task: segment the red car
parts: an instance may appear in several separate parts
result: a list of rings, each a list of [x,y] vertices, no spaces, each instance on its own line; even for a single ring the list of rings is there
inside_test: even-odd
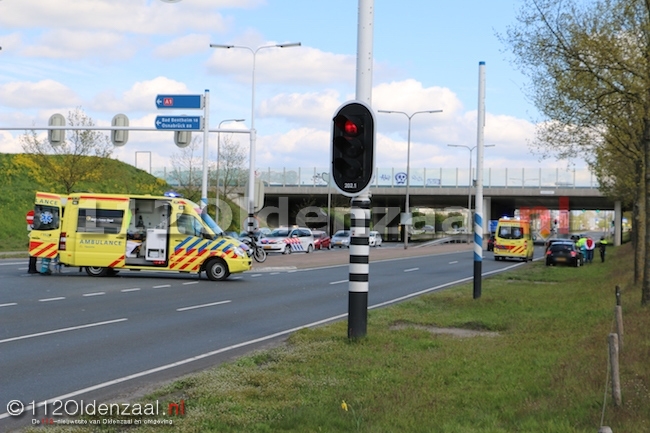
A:
[[[322,231],[318,231],[314,230],[312,232],[314,239],[314,248],[319,250],[322,249],[331,249],[331,238],[326,232]]]

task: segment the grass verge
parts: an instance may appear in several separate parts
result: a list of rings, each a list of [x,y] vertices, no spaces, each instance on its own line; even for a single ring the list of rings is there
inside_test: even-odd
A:
[[[605,394],[608,390],[603,422],[617,432],[650,432],[650,375],[647,362],[650,354],[650,317],[648,309],[639,305],[640,289],[632,287],[632,252],[630,244],[608,251],[608,261],[577,268],[546,267],[541,261],[484,280],[481,299],[473,300],[470,284],[427,295],[384,309],[369,311],[368,337],[352,342],[346,336],[346,322],[296,332],[280,347],[254,353],[230,363],[179,380],[146,397],[142,404],[158,401],[167,408],[167,402],[185,402],[185,417],[160,417],[173,423],[169,430],[184,432],[421,432],[470,433],[533,432],[537,433],[596,432],[600,424]],[[613,331],[616,284],[622,288],[626,343],[620,357],[623,406],[614,408],[607,385],[607,334]],[[68,428],[72,431],[160,432],[160,425],[127,426],[102,426]],[[435,328],[483,331],[472,337],[438,332]],[[136,417],[134,423],[148,418]],[[49,431],[69,431],[56,428]]]

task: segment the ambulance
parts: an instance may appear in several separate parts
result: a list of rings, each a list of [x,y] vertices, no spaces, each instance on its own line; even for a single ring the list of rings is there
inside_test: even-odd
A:
[[[495,260],[515,259],[520,259],[526,261],[532,261],[534,253],[534,245],[531,233],[530,221],[511,218],[500,218],[498,222],[495,234],[494,247],[493,251]]]
[[[79,193],[72,193],[67,196],[53,193],[36,192],[33,227],[30,233],[29,253],[31,257],[57,259],[64,266],[83,267],[90,276],[111,276],[121,270],[174,271],[200,274],[204,271],[210,280],[219,281],[227,279],[230,274],[251,270],[252,263],[246,246],[234,238],[227,237],[206,211],[191,201],[176,195],[165,196]]]

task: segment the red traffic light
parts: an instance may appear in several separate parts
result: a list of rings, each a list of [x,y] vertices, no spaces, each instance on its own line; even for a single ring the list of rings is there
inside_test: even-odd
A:
[[[358,133],[358,128],[356,124],[350,120],[349,119],[345,122],[344,129],[347,134],[353,135],[357,135]]]
[[[331,160],[332,164],[332,178],[337,189],[344,195],[352,197],[357,195],[367,188],[373,176],[374,162],[374,115],[370,107],[359,101],[352,101],[342,105],[336,112],[333,119]]]
[[[358,136],[361,132],[361,128],[356,122],[344,115],[339,115],[335,117],[334,121],[337,127],[344,132],[347,136]]]

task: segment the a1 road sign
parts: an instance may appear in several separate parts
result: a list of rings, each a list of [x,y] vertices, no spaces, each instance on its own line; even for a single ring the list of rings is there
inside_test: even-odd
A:
[[[203,95],[157,95],[155,102],[158,109],[203,109],[204,105],[204,100]]]
[[[155,122],[156,129],[163,130],[201,130],[202,126],[202,116],[157,116]]]

